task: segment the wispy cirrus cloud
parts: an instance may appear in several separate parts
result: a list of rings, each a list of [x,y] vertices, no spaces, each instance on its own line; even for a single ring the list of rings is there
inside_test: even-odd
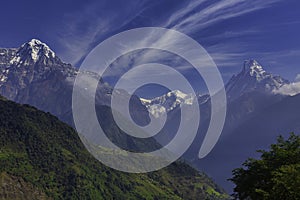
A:
[[[218,1],[212,4],[207,0],[201,0],[199,1],[193,1],[171,14],[164,22],[160,23],[160,26],[174,29],[187,34],[191,34],[195,33],[200,29],[208,29],[217,23],[232,18],[240,16],[259,10],[266,8],[282,0],[268,0],[264,1],[254,0],[251,1],[247,0],[224,0]],[[260,29],[250,29],[239,31],[226,31],[221,34],[214,34],[204,37],[204,40],[213,40],[219,42],[219,44],[206,47],[213,59],[222,64],[221,66],[232,66],[240,64],[241,60],[248,58],[249,52],[249,44],[235,43],[228,44],[222,42],[229,38],[235,38],[254,35],[263,33]],[[168,44],[176,39],[169,36],[162,36],[159,41],[164,46],[168,46]],[[152,52],[139,57],[139,59],[147,60],[149,58],[156,56],[157,58],[164,59],[162,54],[153,55]],[[181,46],[182,49],[184,46]]]
[[[205,28],[214,24],[215,23],[228,19],[236,17],[241,16],[248,13],[263,9],[282,0],[267,0],[263,1],[259,0],[224,0],[218,1],[213,4],[208,4],[206,0],[202,0],[198,1],[193,1],[188,5],[184,8],[174,13],[170,16],[168,20],[164,26],[188,33],[195,31],[201,28]],[[197,12],[194,10],[197,9]]]
[[[62,44],[65,48],[65,52],[64,59],[73,63],[77,63],[83,57],[99,42],[116,33],[124,28],[133,28],[129,24],[133,22],[139,17],[144,15],[145,11],[154,6],[163,6],[164,2],[153,3],[149,0],[141,1],[128,1],[124,2],[118,1],[118,6],[114,6],[108,7],[108,1],[97,2],[87,6],[82,10],[75,13],[66,14],[65,19],[65,26],[62,32],[59,36]],[[265,8],[281,0],[267,0],[263,1],[257,0],[221,0],[212,2],[207,0],[192,0],[188,3],[180,3],[183,5],[171,12],[166,11],[161,18],[155,15],[144,19],[143,25],[164,27],[174,29],[189,34],[196,33],[200,28],[201,30],[209,28],[218,22],[221,22],[228,19],[236,17]],[[224,33],[226,37],[236,37],[245,34],[255,34],[256,30],[251,30],[238,33],[231,31]],[[212,35],[211,37],[221,37],[220,35],[216,36]],[[140,22],[136,22],[137,28]]]

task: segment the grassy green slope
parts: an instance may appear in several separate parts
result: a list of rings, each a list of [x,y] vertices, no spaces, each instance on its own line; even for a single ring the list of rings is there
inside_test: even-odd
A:
[[[146,174],[130,174],[113,170],[103,165],[89,154],[81,142],[76,132],[67,125],[61,122],[55,117],[48,113],[41,112],[34,108],[26,105],[20,105],[4,99],[0,96],[0,173],[2,178],[0,182],[0,195],[1,199],[9,199],[9,195],[20,193],[20,190],[26,196],[35,192],[41,195],[41,198],[49,199],[183,199],[216,199],[226,197],[205,175],[200,174],[194,169],[183,163],[176,163],[160,171]],[[10,184],[14,185],[13,181],[22,182],[18,187],[11,187],[11,191],[4,187]]]

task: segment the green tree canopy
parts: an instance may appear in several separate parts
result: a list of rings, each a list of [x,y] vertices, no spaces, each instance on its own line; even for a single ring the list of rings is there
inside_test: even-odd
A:
[[[260,160],[251,158],[243,163],[243,167],[233,170],[233,177],[229,180],[236,184],[233,196],[237,199],[269,200],[300,200],[300,136],[293,133],[292,132],[286,141],[282,136],[278,137],[276,144],[272,144],[269,151],[260,150],[261,156]]]

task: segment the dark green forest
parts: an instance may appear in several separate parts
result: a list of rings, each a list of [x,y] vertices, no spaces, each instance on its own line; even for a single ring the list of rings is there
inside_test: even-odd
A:
[[[224,191],[220,189],[205,175],[197,171],[183,162],[177,162],[164,169],[154,172],[146,174],[130,174],[117,171],[109,168],[103,165],[88,153],[77,134],[73,129],[50,114],[42,112],[31,106],[17,104],[1,97],[0,102],[0,199],[112,199],[206,199],[224,199],[228,198]]]

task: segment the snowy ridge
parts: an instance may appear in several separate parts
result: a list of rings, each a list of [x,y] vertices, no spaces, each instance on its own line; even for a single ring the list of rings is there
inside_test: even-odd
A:
[[[14,85],[18,89],[24,88],[32,82],[34,81],[47,79],[50,73],[56,73],[68,78],[68,79],[75,79],[77,69],[73,68],[70,64],[63,63],[48,46],[44,43],[36,39],[33,39],[26,43],[25,43],[18,48],[0,48],[0,87],[4,85],[10,88]]]
[[[32,99],[35,105],[37,102],[31,93],[33,92],[42,99],[50,93],[54,95],[53,99],[58,98],[56,95],[67,95],[66,91],[70,91],[69,89],[73,87],[74,82],[77,75],[81,74],[88,77],[87,82],[92,79],[99,80],[100,78],[98,74],[90,71],[85,71],[79,70],[71,65],[63,62],[60,59],[46,44],[36,39],[33,39],[26,43],[25,43],[18,48],[0,48],[0,91],[2,95],[9,99],[16,101],[25,102],[30,101],[27,99]],[[111,93],[110,87],[106,84],[102,84],[98,89],[101,97],[97,97],[98,102],[108,102],[108,97]],[[62,94],[56,93],[61,90]],[[56,108],[54,107],[50,109],[56,110]],[[35,91],[31,91],[33,87]],[[43,99],[46,103],[47,100]]]
[[[153,99],[144,99],[142,98],[140,99],[143,105],[147,107],[148,111],[155,117],[159,117],[160,115],[173,110],[182,104],[189,105],[193,104],[194,100],[194,97],[190,94],[186,94],[178,90],[174,90],[169,92],[164,95],[157,97]]]
[[[0,87],[5,84],[9,82],[16,82],[19,84],[18,88],[24,88],[33,81],[40,80],[45,80],[50,73],[56,73],[62,75],[67,83],[73,84],[75,78],[78,73],[82,73],[93,78],[98,78],[98,75],[92,72],[84,71],[80,71],[69,64],[62,62],[50,48],[48,45],[36,39],[33,39],[26,43],[25,43],[18,48],[0,48]]]
[[[227,98],[231,101],[243,95],[254,91],[263,93],[268,94],[274,94],[274,91],[280,88],[285,88],[290,82],[279,76],[273,75],[265,70],[256,60],[251,59],[249,60],[245,60],[242,70],[239,74],[233,76],[225,86]],[[172,111],[177,107],[183,104],[190,105],[196,100],[190,94],[186,94],[178,90],[168,92],[168,93],[162,96],[151,99],[140,99],[143,105],[145,105],[150,113],[155,117],[159,116],[163,113]],[[200,105],[206,103],[210,99],[210,95],[204,95],[202,96],[197,96],[197,100]]]

